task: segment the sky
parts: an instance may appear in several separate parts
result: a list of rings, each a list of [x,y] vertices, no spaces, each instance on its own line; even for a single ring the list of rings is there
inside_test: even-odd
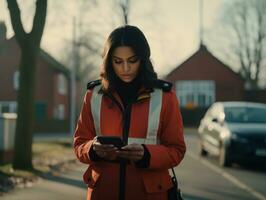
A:
[[[199,48],[199,4],[200,0],[132,0],[129,18],[129,23],[139,27],[144,33],[151,47],[151,56],[155,69],[160,76],[164,76],[193,54]],[[61,0],[48,1],[48,6],[47,19],[42,41],[41,47],[61,62],[64,57],[64,53],[65,43],[71,41],[73,34],[73,16],[79,19],[79,23],[83,24],[78,32],[86,31],[88,27],[93,31],[99,34],[98,42],[101,49],[105,41],[111,31],[119,25],[118,11],[110,5],[110,0],[99,0],[97,5],[92,4],[82,9],[85,10],[84,18],[80,19],[78,14],[81,8],[77,5],[76,0],[64,0],[64,4]],[[224,0],[204,0],[203,9],[203,30],[209,30],[214,28]],[[26,30],[30,30],[35,6],[33,0],[19,0],[23,24]],[[7,38],[13,37],[13,31],[11,25],[9,13],[7,7],[6,0],[0,0],[0,21],[5,21],[7,28]]]

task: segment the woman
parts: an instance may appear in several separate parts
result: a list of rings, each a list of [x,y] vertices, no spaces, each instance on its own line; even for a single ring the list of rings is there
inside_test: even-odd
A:
[[[178,165],[184,157],[186,147],[184,142],[182,120],[175,93],[171,89],[171,84],[157,79],[157,75],[150,60],[150,47],[143,33],[136,27],[127,25],[116,29],[111,33],[106,42],[103,54],[103,64],[100,80],[89,83],[75,133],[74,140],[74,147],[77,157],[80,161],[89,165],[83,177],[88,186],[88,192],[87,199],[108,200],[124,199],[128,200],[143,199],[162,200],[167,199],[167,192],[172,186],[171,178],[167,169]],[[125,145],[120,149],[112,144],[101,144],[98,136],[118,136],[122,138]]]

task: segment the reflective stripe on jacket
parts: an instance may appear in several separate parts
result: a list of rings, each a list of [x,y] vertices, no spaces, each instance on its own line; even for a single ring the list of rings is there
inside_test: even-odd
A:
[[[126,191],[127,199],[167,199],[167,191],[172,185],[170,177],[168,173],[168,169],[179,164],[183,158],[185,151],[185,145],[183,135],[183,126],[178,103],[174,91],[169,92],[162,92],[162,102],[160,112],[158,131],[156,131],[157,140],[159,140],[161,144],[154,144],[154,141],[147,144],[146,140],[149,127],[150,97],[153,93],[147,94],[145,98],[139,97],[137,102],[133,103],[131,111],[131,118],[129,132],[129,137],[138,141],[143,140],[151,156],[149,166],[147,169],[136,168],[133,164],[127,167],[127,174]],[[78,158],[81,162],[90,164],[84,175],[84,180],[88,185],[88,199],[118,199],[118,179],[119,173],[118,164],[104,162],[100,161],[94,162],[90,159],[88,153],[93,141],[92,140],[96,135],[96,131],[103,135],[122,136],[123,126],[123,114],[119,107],[114,103],[112,99],[105,95],[98,101],[98,106],[91,107],[91,100],[93,105],[97,105],[93,103],[92,90],[89,90],[85,96],[83,105],[75,133],[74,144],[75,152]],[[98,118],[92,115],[93,111],[90,109],[96,109],[100,110],[99,115],[99,123],[94,123],[94,119]],[[122,105],[120,99],[116,93],[112,95]],[[96,86],[94,90],[98,91]]]
[[[146,135],[146,138],[135,138],[129,137],[128,140],[128,144],[136,143],[139,144],[159,144],[160,142],[157,136],[159,125],[160,116],[162,103],[162,90],[160,89],[154,89],[154,92],[150,94],[149,114],[148,115],[148,127]],[[94,88],[94,89],[92,93],[91,102],[91,107],[92,117],[93,117],[96,134],[98,136],[102,135],[101,132],[100,124],[101,112],[101,105],[103,93],[99,93],[101,86],[99,85]]]

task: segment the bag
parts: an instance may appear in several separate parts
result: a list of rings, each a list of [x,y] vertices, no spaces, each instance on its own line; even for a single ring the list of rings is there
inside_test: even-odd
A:
[[[173,187],[168,190],[168,200],[184,200],[182,196],[182,192],[181,191],[178,187],[178,184],[176,176],[174,171],[172,167],[171,169],[173,174],[173,177],[171,178],[173,185]]]

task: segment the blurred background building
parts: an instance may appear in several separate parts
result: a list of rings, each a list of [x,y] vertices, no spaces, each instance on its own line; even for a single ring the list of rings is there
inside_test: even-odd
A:
[[[42,49],[41,48],[37,63],[35,94],[35,132],[66,132],[69,130],[70,106],[70,70],[62,64]],[[18,71],[20,55],[20,49],[14,37],[7,39],[6,36],[6,27],[4,23],[0,21],[0,41],[2,53],[0,59],[0,72],[1,76],[0,83],[1,87],[0,94],[0,114],[5,113],[17,113],[17,94],[19,86],[19,71]]]

